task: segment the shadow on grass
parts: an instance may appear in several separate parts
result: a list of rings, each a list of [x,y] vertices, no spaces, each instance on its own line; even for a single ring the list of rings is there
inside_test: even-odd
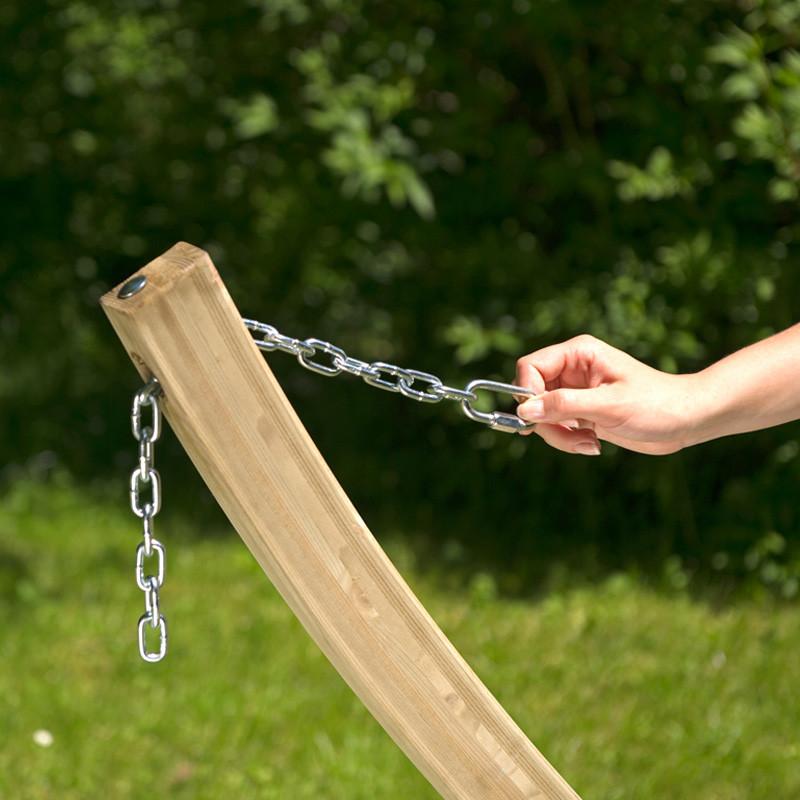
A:
[[[458,514],[432,513],[423,505],[417,510],[398,508],[397,497],[366,501],[365,522],[380,541],[401,540],[415,574],[431,579],[444,590],[477,592],[499,597],[537,601],[552,593],[601,584],[621,572],[652,590],[669,594],[685,594],[715,610],[757,596],[781,602],[795,602],[800,567],[783,541],[757,541],[737,558],[728,555],[716,562],[699,557],[647,552],[639,543],[629,554],[605,553],[598,546],[571,540],[568,531],[554,536],[522,528],[516,536],[496,535],[496,529],[508,524],[490,514],[459,518]],[[201,478],[185,457],[162,467],[163,506],[156,522],[160,537],[171,543],[225,539],[237,535]],[[122,520],[128,515],[133,542],[140,524],[130,511],[126,482],[123,478],[78,483],[56,468],[34,472],[16,471],[0,490],[0,502],[18,486],[31,485],[33,492],[46,492],[49,483],[68,487],[88,505],[119,510]],[[13,600],[32,572],[24,554],[13,548],[13,536],[0,546],[0,599]],[[116,561],[114,551],[95,554],[94,567]]]

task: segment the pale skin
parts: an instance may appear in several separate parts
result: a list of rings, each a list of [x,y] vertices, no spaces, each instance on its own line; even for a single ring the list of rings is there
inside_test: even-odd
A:
[[[736,352],[695,374],[668,374],[648,366],[620,350],[587,334],[534,352],[518,359],[515,383],[537,393],[518,405],[517,414],[536,425],[533,431],[557,450],[584,455],[600,455],[603,440],[640,453],[662,455],[724,436],[753,431],[800,419],[800,323]]]

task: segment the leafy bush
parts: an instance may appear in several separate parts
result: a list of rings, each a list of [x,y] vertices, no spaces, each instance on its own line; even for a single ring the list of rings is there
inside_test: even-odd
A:
[[[792,1],[610,3],[465,3],[266,0],[214,4],[165,0],[15,2],[0,11],[8,36],[3,80],[1,282],[3,458],[17,464],[46,449],[83,475],[105,474],[128,460],[127,402],[136,380],[96,304],[100,293],[180,238],[208,248],[244,313],[272,321],[290,333],[333,339],[359,356],[406,363],[458,382],[479,375],[511,378],[515,356],[560,338],[590,331],[665,369],[690,370],[796,320],[800,106],[799,3]],[[796,544],[798,460],[793,428],[711,445],[661,461],[612,451],[592,465],[466,424],[453,412],[423,408],[349,384],[308,376],[275,357],[276,369],[316,439],[358,504],[380,525],[431,534],[436,542],[469,542],[469,553],[509,560],[521,586],[553,554],[609,565],[679,554],[707,568],[717,551],[741,555],[770,530]],[[176,447],[163,471],[181,469]]]

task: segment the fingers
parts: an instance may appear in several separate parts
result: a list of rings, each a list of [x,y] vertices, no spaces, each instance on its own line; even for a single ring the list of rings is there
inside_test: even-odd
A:
[[[564,377],[569,385],[587,385],[592,371],[600,355],[605,353],[609,348],[603,342],[588,335],[582,335],[561,343],[543,348],[520,358],[517,363],[517,383],[539,391],[538,386],[531,385],[532,381],[543,384],[542,388],[556,388]]]
[[[517,363],[516,375],[514,382],[516,385],[524,387],[540,394],[545,391],[545,383],[540,373],[531,362],[520,360]],[[520,403],[527,399],[527,395],[515,395],[515,397]]]
[[[536,351],[518,360],[515,383],[537,393],[532,397],[517,397],[518,403],[517,414],[524,420],[537,424],[536,432],[554,447],[569,452],[599,453],[599,441],[594,431],[595,425],[607,430],[624,423],[624,410],[618,401],[620,380],[624,377],[628,356],[592,336],[584,335]]]
[[[601,441],[606,441],[633,452],[649,455],[665,455],[675,453],[683,447],[679,441],[659,442],[646,442],[628,439],[614,434],[601,429],[596,433],[585,428],[571,429],[563,425],[557,424],[539,423],[535,428],[521,434],[526,436],[536,432],[548,445],[564,452],[585,455],[600,455],[602,448]]]
[[[600,429],[596,432],[599,439],[616,445],[622,448],[635,452],[648,455],[666,455],[674,453],[682,449],[684,445],[680,440],[658,441],[642,441],[619,436],[615,432],[611,432]]]
[[[600,455],[601,449],[599,441],[594,432],[586,429],[571,430],[561,425],[544,423],[536,426],[535,431],[547,444],[559,450],[569,453],[585,455]]]
[[[612,427],[619,422],[615,416],[607,387],[601,386],[596,388],[578,389],[565,388],[545,392],[537,396],[528,398],[517,407],[517,414],[523,419],[529,422],[559,423],[563,425],[569,423],[570,427],[578,425],[582,428],[589,428],[596,424],[606,427]]]

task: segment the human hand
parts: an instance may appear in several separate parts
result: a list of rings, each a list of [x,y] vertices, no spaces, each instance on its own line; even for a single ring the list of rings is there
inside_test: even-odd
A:
[[[600,439],[637,452],[651,454],[669,454],[697,441],[697,398],[701,394],[696,375],[674,375],[653,369],[625,353],[589,335],[582,335],[562,343],[538,350],[518,360],[515,384],[534,390],[538,394],[519,403],[517,414],[527,421],[537,423],[534,431],[552,446],[565,452],[593,455],[600,455]]]

